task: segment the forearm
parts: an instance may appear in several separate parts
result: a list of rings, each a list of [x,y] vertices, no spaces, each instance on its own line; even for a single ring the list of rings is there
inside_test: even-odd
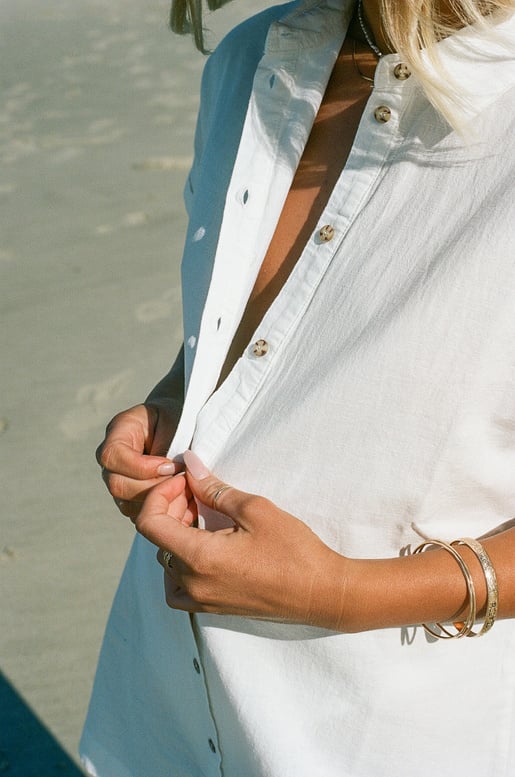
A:
[[[344,597],[335,596],[334,618],[337,630],[353,632],[426,623],[446,623],[462,619],[469,608],[465,579],[455,559],[445,549],[436,549],[421,554],[378,560],[356,559],[342,559],[341,565],[344,572]],[[498,618],[515,617],[515,527],[480,541],[491,558],[497,577],[499,596]],[[458,551],[471,571],[477,598],[477,616],[483,615],[487,594],[484,575],[475,554],[466,547],[460,546]]]
[[[184,385],[185,381],[184,364],[184,346],[182,346],[172,367],[168,373],[162,378],[149,394],[146,400],[147,403],[153,401],[167,399],[173,399],[181,408],[184,402]]]

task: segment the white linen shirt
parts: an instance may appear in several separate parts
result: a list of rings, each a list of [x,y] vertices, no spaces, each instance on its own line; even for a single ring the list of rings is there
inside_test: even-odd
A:
[[[407,552],[427,536],[445,539],[481,535],[515,515],[515,279],[513,211],[514,18],[498,23],[504,39],[485,41],[470,27],[438,44],[449,75],[470,98],[464,113],[474,136],[465,144],[428,103],[415,78],[397,79],[398,55],[383,56],[345,168],[299,261],[228,378],[215,392],[219,373],[272,235],[346,31],[353,4],[347,0],[310,0],[268,10],[233,31],[209,59],[204,74],[194,165],[185,191],[190,220],[183,262],[184,318],[187,390],[183,414],[169,454],[175,456],[190,446],[229,484],[266,496],[307,523],[331,548],[351,557],[391,557]],[[512,777],[515,773],[515,622],[499,622],[483,640],[435,641],[419,627],[350,634],[232,617],[184,614],[167,609],[154,546],[137,536],[116,596],[105,636],[80,751],[90,774],[106,777],[387,777]],[[325,243],[318,233],[323,225],[333,226],[334,237]],[[390,121],[379,122],[377,108],[390,109]],[[269,348],[253,347],[261,339]]]

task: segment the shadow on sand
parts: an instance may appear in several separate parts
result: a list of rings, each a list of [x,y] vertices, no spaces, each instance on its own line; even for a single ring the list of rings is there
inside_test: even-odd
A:
[[[38,718],[0,671],[0,777],[84,777],[83,773],[62,748],[56,739]]]

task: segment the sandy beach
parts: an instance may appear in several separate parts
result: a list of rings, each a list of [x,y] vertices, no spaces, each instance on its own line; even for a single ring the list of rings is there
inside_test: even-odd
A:
[[[179,268],[185,222],[181,191],[190,162],[200,76],[204,60],[188,38],[178,38],[167,29],[168,3],[164,0],[43,0],[2,0],[0,7],[1,67],[0,148],[0,265],[2,296],[2,385],[0,415],[2,462],[2,513],[0,543],[1,618],[0,625],[0,773],[13,777],[79,776],[76,751],[106,617],[133,534],[132,524],[118,515],[99,478],[94,451],[112,414],[141,400],[170,364],[181,342]],[[233,25],[266,4],[241,0],[206,19],[212,45]]]

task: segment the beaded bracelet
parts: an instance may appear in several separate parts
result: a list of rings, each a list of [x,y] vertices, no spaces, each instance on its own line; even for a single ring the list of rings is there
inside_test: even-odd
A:
[[[413,555],[421,553],[429,546],[437,546],[442,548],[452,555],[458,564],[465,579],[468,593],[468,598],[469,612],[465,621],[461,624],[453,624],[457,631],[453,633],[440,623],[434,623],[441,632],[437,632],[424,623],[422,625],[426,632],[439,639],[454,639],[469,635],[472,631],[476,618],[476,594],[472,576],[467,565],[461,556],[451,544],[437,539],[431,539],[423,543],[413,550]]]
[[[490,558],[483,545],[477,540],[470,538],[462,538],[452,542],[451,545],[460,545],[467,546],[476,556],[481,565],[485,580],[487,591],[486,610],[484,620],[481,628],[478,632],[470,631],[466,636],[473,637],[477,637],[482,636],[491,629],[496,619],[498,608],[498,589],[496,573]]]

